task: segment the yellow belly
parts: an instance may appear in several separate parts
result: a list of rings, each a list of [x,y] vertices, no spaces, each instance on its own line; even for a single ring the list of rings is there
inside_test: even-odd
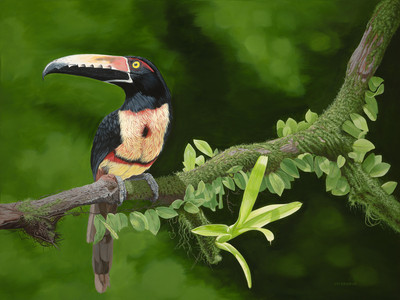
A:
[[[130,165],[128,164],[124,164],[107,160],[105,160],[100,164],[99,168],[103,168],[106,172],[106,173],[111,174],[118,176],[119,176],[124,180],[129,178],[135,175],[139,175],[143,173],[148,169],[151,167],[137,164]]]

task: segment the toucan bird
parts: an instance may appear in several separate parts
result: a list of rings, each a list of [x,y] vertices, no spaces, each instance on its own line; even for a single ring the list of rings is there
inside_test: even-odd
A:
[[[63,57],[50,62],[43,71],[43,77],[51,73],[60,73],[84,76],[117,85],[125,91],[126,98],[122,106],[105,117],[100,124],[94,138],[91,154],[91,165],[93,176],[96,181],[104,174],[111,174],[119,176],[123,179],[147,179],[154,194],[153,200],[158,197],[158,187],[153,178],[144,172],[150,168],[160,154],[170,130],[171,116],[171,96],[169,90],[158,69],[148,59],[132,56],[117,56],[84,54]],[[113,240],[108,230],[103,239],[98,243],[93,245],[93,254],[92,263],[95,276],[95,286],[98,292],[105,292],[110,283],[109,274],[112,262]],[[87,234],[87,242],[93,242],[95,233],[94,216],[100,213],[106,218],[108,213],[115,213],[118,206],[102,203],[91,205]]]

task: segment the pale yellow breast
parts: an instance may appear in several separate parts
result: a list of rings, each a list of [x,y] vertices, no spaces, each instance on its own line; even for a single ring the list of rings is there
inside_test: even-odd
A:
[[[164,141],[164,137],[169,123],[169,111],[168,104],[165,104],[156,109],[147,109],[136,113],[129,111],[119,111],[119,117],[122,141],[122,144],[116,148],[116,154],[120,157],[130,160],[139,160],[144,163],[154,160],[160,153],[162,149]],[[148,129],[148,133],[146,137],[143,136],[143,132],[146,126]]]

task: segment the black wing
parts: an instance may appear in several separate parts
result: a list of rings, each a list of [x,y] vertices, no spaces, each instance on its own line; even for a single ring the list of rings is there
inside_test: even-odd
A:
[[[94,138],[93,144],[91,152],[91,166],[94,179],[95,181],[98,168],[101,163],[107,155],[121,144],[122,144],[120,132],[120,125],[119,120],[118,111],[114,111],[105,117],[100,124]]]

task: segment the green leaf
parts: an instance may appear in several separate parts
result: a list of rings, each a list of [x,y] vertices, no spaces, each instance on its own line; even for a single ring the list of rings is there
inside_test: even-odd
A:
[[[384,84],[380,85],[375,93],[375,96],[380,95],[384,93],[384,85],[382,85]]]
[[[119,226],[118,222],[117,218],[118,219],[116,215],[112,213],[108,213],[105,222],[115,231],[119,231]]]
[[[124,213],[120,213],[116,215],[120,216],[119,217],[121,225],[121,229],[125,227],[128,227],[128,218]]]
[[[270,230],[263,228],[256,228],[258,227],[252,229],[259,231],[264,234],[264,235],[266,238],[270,243],[271,245],[271,243],[274,239],[274,235]]]
[[[262,232],[270,243],[271,243],[274,238],[274,236],[272,232],[270,230],[258,227],[241,227],[240,229],[236,230],[235,234],[233,237],[240,235],[249,231],[258,231]],[[221,242],[219,238],[217,241],[220,242]]]
[[[249,177],[246,172],[245,174],[243,171],[239,171],[239,174],[241,174],[244,180],[246,185],[247,185],[247,184],[249,180]]]
[[[395,189],[397,185],[397,182],[393,181],[390,181],[385,183],[381,186],[384,191],[389,195],[391,195]]]
[[[372,169],[375,165],[375,155],[374,153],[370,153],[365,160],[364,160],[362,164],[362,168],[363,168],[365,172],[369,174]]]
[[[292,159],[288,158],[284,158],[280,164],[280,168],[285,172],[291,176],[295,178],[299,178],[300,177],[299,174],[297,167],[295,163]]]
[[[313,112],[309,109],[306,113],[305,115],[305,119],[308,123],[313,124],[318,118],[318,114]]]
[[[194,139],[193,141],[197,149],[206,155],[210,157],[213,157],[214,155],[212,149],[209,144],[205,141],[201,140],[196,140]]]
[[[336,196],[341,196],[345,195],[350,191],[350,187],[348,183],[346,178],[342,176],[338,181],[335,188],[331,191],[332,194]]]
[[[356,138],[360,138],[363,134],[365,135],[362,131],[355,126],[350,120],[347,120],[343,123],[342,128],[346,133],[347,133]]]
[[[195,163],[196,164],[199,166],[203,165],[205,163],[205,159],[203,155],[201,155],[197,157],[196,156]]]
[[[204,236],[218,236],[223,234],[227,234],[229,232],[229,228],[227,225],[223,224],[207,224],[209,225],[205,225],[197,227],[192,230],[191,231],[196,234]]]
[[[282,133],[284,137],[290,135],[292,132],[291,128],[289,126],[285,126],[282,131]]]
[[[216,147],[216,149],[214,149],[213,156],[217,156],[215,155],[219,154],[219,151]]]
[[[225,172],[228,174],[233,174],[239,172],[241,170],[242,170],[243,167],[238,165],[232,167],[227,171]]]
[[[376,155],[374,161],[375,161],[375,165],[381,163],[382,161],[382,155]]]
[[[207,200],[203,197],[199,197],[199,198],[194,199],[189,202],[193,203],[195,206],[199,207],[203,205],[206,201]]]
[[[318,156],[316,156],[314,160],[314,171],[319,179],[322,176],[323,172],[320,168],[320,166],[319,166],[322,161],[322,157]]]
[[[305,161],[298,158],[296,158],[293,160],[297,167],[298,168],[303,171],[308,172],[310,172],[311,168],[310,167]]]
[[[155,209],[157,213],[161,218],[166,219],[170,219],[175,217],[179,215],[178,214],[174,209],[167,207],[162,207],[160,206]]]
[[[275,173],[271,173],[268,175],[273,189],[279,196],[281,196],[285,187],[285,184],[281,177],[277,174]]]
[[[344,165],[346,161],[345,157],[344,157],[341,155],[340,154],[337,158],[337,166],[340,168],[342,168]]]
[[[318,163],[320,170],[324,172],[324,173],[329,175],[330,167],[330,161],[325,157],[318,156]]]
[[[282,137],[283,135],[283,129],[285,126],[285,122],[282,120],[278,120],[276,125],[277,133],[278,137]]]
[[[375,98],[376,97],[367,97],[366,95],[365,100],[366,103],[375,114],[378,114],[378,104]]]
[[[341,175],[341,171],[336,162],[334,162],[330,161],[329,172],[328,176],[331,177],[338,177],[338,179]]]
[[[372,169],[370,173],[370,176],[373,177],[381,177],[385,175],[389,170],[391,166],[387,163],[377,163]]]
[[[148,225],[148,221],[147,219],[142,213],[138,212],[135,211],[135,212],[130,213],[129,219],[130,217],[130,222],[133,228],[138,231],[144,231],[144,230],[149,228]]]
[[[261,182],[259,193],[260,191],[260,193],[266,190],[267,188],[267,184],[265,179],[265,175],[263,179]]]
[[[291,181],[295,179],[289,175],[281,170],[279,170],[275,173],[278,174],[280,176],[284,183],[285,187],[285,189],[291,189]],[[263,181],[264,183],[264,180]]]
[[[362,153],[366,153],[371,150],[375,149],[375,146],[369,141],[365,139],[359,139],[355,141],[353,145],[353,151],[355,152]]]
[[[297,131],[302,131],[308,129],[310,127],[310,123],[304,122],[306,121],[302,121],[298,123],[297,127]]]
[[[189,171],[195,168],[196,154],[194,149],[191,145],[190,142],[186,147],[184,153],[184,159],[185,171]]]
[[[94,224],[96,231],[94,238],[94,242],[92,243],[96,244],[103,239],[104,235],[106,231],[106,228],[103,223],[105,222],[105,221],[104,217],[100,214],[96,214],[94,218]]]
[[[243,271],[245,275],[249,289],[252,285],[251,276],[250,270],[245,260],[238,250],[230,244],[228,243],[220,243],[216,242],[216,246],[221,249],[229,252],[234,255],[234,256],[237,260],[242,268]]]
[[[350,117],[354,125],[359,129],[363,131],[369,132],[368,131],[368,126],[366,121],[365,118],[360,115],[356,113],[352,113],[351,112]]]
[[[365,155],[365,153],[351,152],[350,153],[349,151],[348,156],[351,158],[355,161],[360,163],[364,161],[363,160]]]
[[[221,234],[220,236],[219,234],[215,240],[215,242],[220,243],[224,243],[232,239],[233,238],[232,234]]]
[[[118,232],[123,229],[123,228],[128,226],[128,220],[126,215],[122,213],[115,213],[117,214],[108,213],[107,216],[106,223],[110,225],[112,229],[116,232]]]
[[[119,237],[117,233],[114,229],[114,228],[111,227],[109,223],[108,225],[108,223],[101,220],[99,221],[103,223],[103,224],[110,233],[113,238],[115,239],[119,239]]]
[[[215,194],[219,194],[220,193],[224,194],[224,191],[222,182],[222,178],[220,177],[216,178],[212,183],[212,186]]]
[[[144,215],[146,218],[148,222],[148,229],[153,235],[157,235],[158,232],[160,228],[160,220],[158,215],[154,209],[147,209]]]
[[[293,133],[297,132],[297,122],[292,118],[288,118],[286,122],[286,126],[288,126],[291,130],[292,134]]]
[[[235,191],[235,184],[232,178],[230,177],[225,177],[223,178],[222,179],[222,183],[229,189],[233,191]]]
[[[180,199],[176,199],[175,201],[171,203],[170,207],[174,209],[179,209],[184,202],[184,201]]]
[[[379,77],[374,76],[369,80],[368,85],[370,90],[374,92],[376,91],[378,87],[382,84],[384,80],[383,79]]]
[[[270,180],[270,178],[267,174],[267,176],[264,176],[263,181],[264,183],[267,187],[270,193],[275,194],[277,193],[273,190]]]
[[[234,181],[237,187],[238,186],[241,190],[245,190],[246,186],[246,182],[242,174],[238,173],[235,173],[234,177]]]
[[[276,128],[279,129],[284,127],[285,126],[285,122],[282,120],[278,120],[276,124]]]
[[[198,184],[197,191],[196,189],[195,196],[198,196],[204,192],[205,188],[205,183],[201,180]]]
[[[247,228],[251,227],[252,228],[256,227],[259,228],[264,226],[270,223],[283,218],[292,214],[302,207],[302,203],[298,202],[290,202],[292,203],[283,204],[269,205],[255,210],[251,212],[247,219],[247,221],[243,224],[242,228]]]
[[[249,180],[244,193],[239,213],[238,219],[234,226],[239,226],[244,223],[251,212],[259,192],[260,186],[264,176],[268,161],[268,157],[264,156],[260,156],[252,170]]]
[[[368,117],[371,121],[376,121],[377,117],[377,113],[375,113],[373,109],[372,109],[370,105],[367,104],[363,106],[363,110],[364,112]]]
[[[186,202],[184,206],[184,210],[188,212],[188,213],[195,214],[199,212],[199,208],[197,206],[190,202]]]
[[[209,208],[213,211],[215,211],[215,209],[218,204],[216,199],[216,195],[213,190],[211,185],[207,183],[206,185],[207,193],[208,193],[206,201],[203,205],[204,207],[208,207]]]
[[[308,168],[303,170],[302,168],[302,170],[306,172],[313,172],[314,170],[314,160],[313,155],[312,155],[309,153],[303,153],[305,154],[300,154],[298,157],[298,159],[300,159],[305,162],[308,166]]]
[[[215,196],[214,188],[213,190],[213,185],[209,183],[206,183],[205,193],[204,191],[204,193],[206,197],[210,197],[211,198],[214,194]]]
[[[118,219],[119,228],[118,231],[119,231],[124,228],[128,226],[128,217],[123,213],[117,213],[116,215]]]
[[[184,199],[186,201],[190,200],[195,198],[194,193],[194,187],[190,184],[189,184],[186,189]]]
[[[365,92],[365,97],[367,97],[371,98],[375,96],[374,93],[374,92],[368,90],[368,91]]]
[[[326,191],[329,191],[335,189],[341,176],[341,172],[340,169],[335,162],[331,162],[330,164],[330,168],[329,173],[326,179]]]

